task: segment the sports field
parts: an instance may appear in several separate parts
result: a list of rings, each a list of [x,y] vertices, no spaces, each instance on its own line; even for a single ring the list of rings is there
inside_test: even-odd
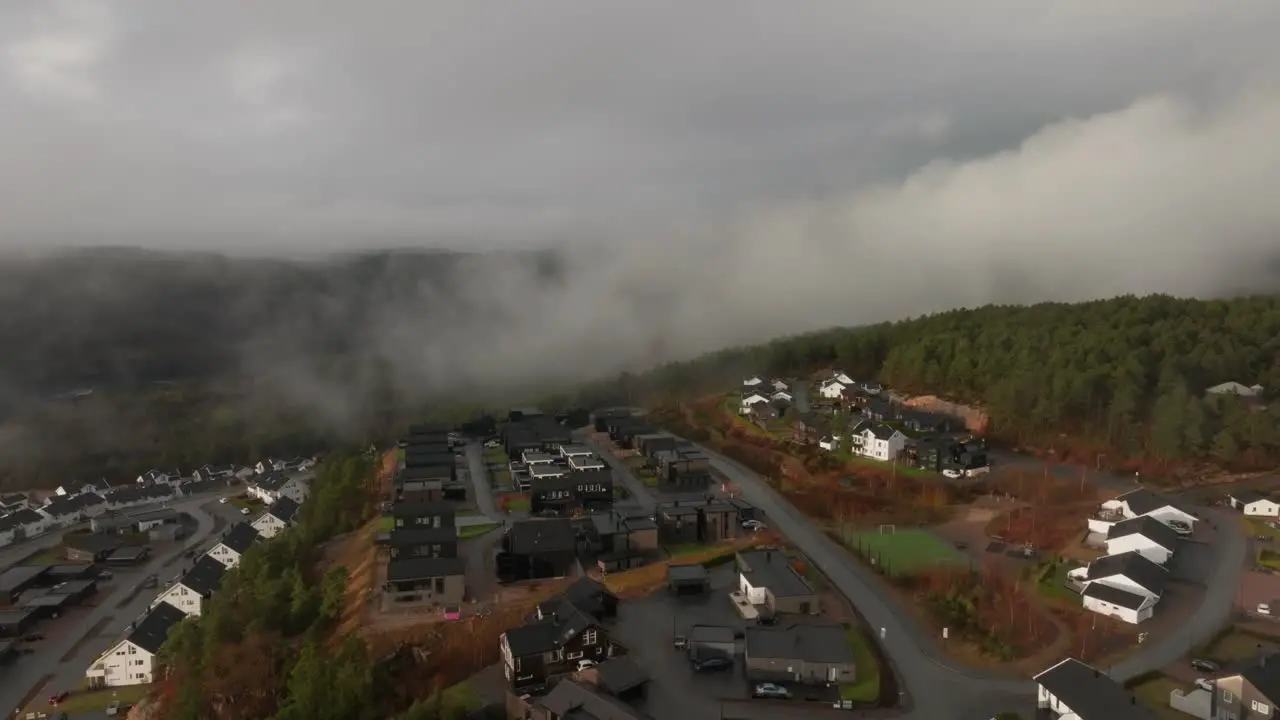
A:
[[[866,557],[886,566],[889,573],[894,575],[909,574],[924,568],[944,564],[967,564],[967,558],[956,549],[928,531],[916,528],[896,528],[886,527],[880,530],[873,530],[859,533],[852,538],[851,547]]]

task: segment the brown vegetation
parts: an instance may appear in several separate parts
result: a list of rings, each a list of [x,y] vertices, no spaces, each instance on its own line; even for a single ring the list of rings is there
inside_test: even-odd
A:
[[[940,567],[936,567],[905,576],[902,581],[942,627],[948,628],[951,634],[975,643],[987,654],[1005,660],[1027,657],[1054,643],[1058,634],[1057,626],[1028,594],[1035,590],[989,566],[977,572]]]

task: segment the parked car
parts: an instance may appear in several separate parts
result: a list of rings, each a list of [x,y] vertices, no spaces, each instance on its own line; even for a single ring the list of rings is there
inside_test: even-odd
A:
[[[69,691],[62,691],[48,697],[48,705],[56,706],[61,702],[66,700],[70,695]]]
[[[497,440],[490,440],[484,443],[484,447],[492,449],[492,448],[496,448],[500,447],[500,442]]]
[[[1270,616],[1271,612],[1269,604],[1265,603],[1261,603],[1256,606],[1256,610],[1257,614],[1265,616]]]
[[[23,636],[22,639],[23,642],[36,642],[44,639],[43,633],[29,633]]]
[[[771,683],[763,683],[754,687],[753,696],[759,698],[765,698],[786,699],[791,697],[791,693],[784,687]]]
[[[708,658],[693,661],[693,669],[697,672],[701,672],[719,670],[724,670],[732,667],[733,661],[727,658],[721,657],[710,657]]]
[[[1213,682],[1205,678],[1197,678],[1194,683],[1197,688],[1204,690],[1212,694],[1215,692],[1215,687]]]
[[[226,504],[230,501],[228,497],[223,497],[219,499],[219,503],[222,504]]]
[[[578,661],[576,665],[576,670],[581,671],[586,670],[596,665],[595,661],[587,659],[583,659]]]
[[[766,525],[762,522],[754,519],[750,519],[742,522],[741,527],[746,530],[756,532],[765,529]]]
[[[949,468],[942,470],[941,474],[945,477],[951,479],[958,479],[964,476],[964,472],[954,469]]]
[[[1220,669],[1217,663],[1203,659],[1192,659],[1190,664],[1192,668],[1205,672],[1216,672]]]
[[[251,514],[251,512],[249,508],[241,508],[240,510],[240,514],[247,516]]]

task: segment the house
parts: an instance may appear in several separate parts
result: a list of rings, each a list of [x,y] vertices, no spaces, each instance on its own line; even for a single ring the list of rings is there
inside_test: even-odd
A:
[[[1154,608],[1163,594],[1168,578],[1167,570],[1135,550],[1121,554],[1104,556],[1085,567],[1068,572],[1068,579],[1082,586],[1083,605],[1086,609],[1133,624],[1141,623],[1152,616]]]
[[[557,465],[540,464],[540,465],[525,466],[527,472],[532,480],[543,480],[562,479],[568,476],[571,472],[568,468]]]
[[[138,476],[135,482],[139,485],[144,485],[167,484],[181,480],[181,473],[174,471],[168,471],[152,469]]]
[[[174,487],[168,484],[156,484],[143,486],[121,487],[111,490],[102,496],[105,501],[104,511],[116,511],[138,506],[165,502],[173,499],[178,496],[179,491]]]
[[[784,389],[773,391],[769,396],[769,400],[775,403],[780,402],[788,403],[789,404],[794,402],[794,397],[790,390]]]
[[[455,513],[453,507],[444,503],[398,502],[391,506],[390,514],[393,519],[393,528],[417,528],[424,527],[441,528],[456,527]]]
[[[172,629],[188,616],[167,602],[154,605],[133,628],[126,637],[97,658],[86,673],[89,687],[95,689],[152,683],[155,659]]]
[[[1280,503],[1256,491],[1244,490],[1233,492],[1228,498],[1231,507],[1241,511],[1245,516],[1268,517],[1275,518],[1280,516]]]
[[[283,470],[285,466],[285,461],[277,458],[267,458],[258,462],[253,468],[256,474],[261,475],[273,472],[278,472]]]
[[[652,720],[651,716],[636,709],[619,698],[607,695],[591,687],[588,681],[565,680],[556,684],[549,692],[542,696],[518,695],[514,692],[509,695],[507,703],[508,717],[524,720]],[[592,669],[593,673],[603,668],[602,664]],[[600,690],[605,688],[604,682],[599,682]]]
[[[30,502],[27,496],[23,493],[9,493],[0,495],[0,512],[7,513],[15,512],[18,510],[30,508]]]
[[[738,590],[752,605],[763,606],[776,613],[812,614],[819,611],[819,604],[816,591],[796,570],[782,551],[768,549],[743,550],[736,554],[735,561],[739,577]]]
[[[612,509],[604,512],[595,512],[590,515],[590,534],[599,555],[597,563],[602,573],[606,573],[629,569],[643,564],[659,550],[658,525],[650,517],[628,517]]]
[[[529,519],[516,521],[506,531],[502,540],[502,550],[497,559],[498,575],[506,581],[542,578],[563,577],[569,575],[576,562],[577,534],[571,519],[556,518],[552,519]]]
[[[698,595],[704,594],[710,591],[710,578],[708,570],[704,565],[697,563],[689,564],[669,564],[667,570],[667,579],[668,589],[677,596]]]
[[[206,555],[218,561],[228,569],[232,569],[238,564],[245,553],[258,539],[258,533],[249,523],[241,522],[232,526],[223,536],[221,540],[208,551]]]
[[[861,385],[861,391],[868,395],[875,396],[879,395],[884,391],[884,387],[879,383],[867,381]]]
[[[769,404],[771,397],[771,393],[764,390],[748,389],[743,392],[741,396],[739,410],[740,414],[746,414],[751,411],[752,407],[758,404]]]
[[[196,482],[215,480],[228,480],[237,476],[237,468],[233,465],[227,464],[225,465],[206,465],[199,468],[192,473],[191,479]]]
[[[92,563],[105,561],[111,554],[122,546],[123,542],[118,535],[99,534],[95,532],[94,534],[69,534],[64,537],[64,553],[66,558],[71,561]]]
[[[1039,709],[1049,711],[1062,720],[1156,720],[1156,715],[1108,675],[1074,658],[1067,658],[1033,677],[1037,685],[1037,705]]]
[[[1264,387],[1257,384],[1250,386],[1246,386],[1241,383],[1233,381],[1223,383],[1207,388],[1205,392],[1212,395],[1233,395],[1244,398],[1256,398],[1261,396],[1264,391]]]
[[[951,433],[963,428],[963,422],[944,414],[908,409],[900,413],[899,421],[906,430],[917,433]]]
[[[732,659],[736,652],[736,632],[733,627],[721,625],[695,624],[689,630],[687,638],[688,650],[691,658],[697,660],[703,660],[711,658],[725,658]]]
[[[1168,526],[1149,516],[1141,516],[1114,524],[1108,530],[1106,545],[1108,555],[1118,555],[1132,551],[1137,552],[1149,560],[1159,565],[1166,565],[1174,553],[1179,541],[1178,535]]]
[[[834,370],[826,382],[835,382],[843,385],[847,387],[853,387],[859,385],[851,376],[844,372],[839,370]]]
[[[553,607],[539,606],[537,619],[506,632],[501,636],[500,645],[506,678],[514,690],[545,686],[551,679],[571,672],[580,660],[591,660],[598,663],[621,653],[621,649],[609,640],[608,635],[596,620],[565,599]]]
[[[54,523],[49,517],[34,510],[24,508],[0,517],[0,544],[9,544],[4,542],[3,537],[7,536],[10,543],[38,536],[44,533],[52,527]]]
[[[684,444],[671,451],[656,451],[649,463],[654,466],[659,484],[664,485],[673,485],[686,490],[703,490],[711,478],[711,462],[709,456],[696,446],[691,444]]]
[[[568,458],[567,464],[571,472],[581,472],[596,471],[605,469],[605,464],[601,459],[594,455],[583,456],[579,455],[575,455]]]
[[[693,500],[677,500],[658,503],[655,509],[655,516],[659,529],[659,535],[666,543],[712,543],[737,537],[741,528],[737,508],[730,503],[712,498]]]
[[[40,512],[50,519],[50,525],[64,527],[82,522],[86,519],[100,515],[106,510],[106,502],[103,497],[95,493],[70,495],[59,497],[41,508]]]
[[[394,486],[395,500],[400,501],[430,503],[444,500],[444,487],[453,481],[456,469],[452,466],[434,465],[403,468],[397,472],[393,482]]]
[[[660,451],[669,451],[677,449],[679,441],[676,437],[665,433],[654,433],[637,436],[634,440],[636,450],[642,455],[649,457]]]
[[[807,445],[814,445],[823,437],[831,434],[830,421],[825,417],[811,412],[801,414],[792,424],[792,441],[798,444]]]
[[[852,428],[850,438],[850,450],[854,454],[886,462],[896,460],[906,446],[907,438],[902,432],[882,423],[871,421],[864,421],[857,424]]]
[[[161,603],[167,603],[181,611],[187,616],[199,616],[206,602],[219,587],[227,568],[220,562],[208,556],[202,556],[194,564],[179,580],[161,593],[152,604],[152,608]]]
[[[763,379],[757,375],[753,375],[743,380],[742,383],[743,388],[755,388],[762,385]]]
[[[617,616],[618,599],[603,584],[589,577],[584,576],[577,580],[562,593],[544,603],[540,603],[530,621],[534,621],[554,612],[559,603],[566,600],[572,603],[575,607],[599,621]]]
[[[747,627],[745,633],[744,672],[749,680],[757,682],[778,682],[820,685],[842,684],[855,682],[857,668],[847,634],[842,626],[834,624],[798,624],[787,628]]]
[[[819,394],[824,398],[836,400],[843,397],[844,393],[852,384],[843,382],[838,378],[833,377],[823,382],[819,387]]]
[[[453,525],[439,528],[423,527],[394,528],[386,536],[385,541],[380,538],[379,543],[389,548],[390,557],[394,559],[418,557],[437,558],[453,558],[458,556],[458,528]]]
[[[1215,720],[1230,718],[1249,720],[1272,717],[1280,706],[1280,658],[1272,654],[1259,657],[1238,672],[1214,679],[1215,689],[1213,705],[1216,709]]]
[[[638,700],[644,697],[651,677],[630,655],[622,655],[604,661],[576,674],[579,680],[604,691],[613,698],[624,701]]]
[[[1148,515],[1172,527],[1181,534],[1190,534],[1198,518],[1189,512],[1181,508],[1168,499],[1146,488],[1139,488],[1102,503],[1099,512],[1088,520],[1089,530],[1096,533],[1105,534],[1113,524],[1122,520]]]
[[[177,524],[179,516],[178,512],[171,508],[164,507],[156,509],[131,513],[127,516],[126,520],[131,531],[147,532],[166,525],[173,525]]]
[[[459,605],[465,600],[465,569],[462,559],[455,557],[406,557],[395,557],[387,563],[386,575],[387,579],[383,589],[384,602],[397,605],[420,604],[443,605]]]
[[[539,450],[524,450],[521,454],[521,461],[530,467],[538,465],[552,465],[556,462],[557,457]]]
[[[308,493],[308,483],[296,475],[291,475],[281,472],[269,472],[250,485],[247,490],[248,494],[266,504],[271,504],[284,497],[292,498],[295,502],[300,504],[306,500]]]
[[[593,457],[595,453],[592,449],[584,445],[573,444],[559,445],[559,456],[566,460],[576,457]]]
[[[573,481],[562,475],[545,476],[541,477],[533,475],[531,467],[530,492],[530,512],[535,515],[543,515],[549,513],[557,513],[562,516],[567,516],[580,507],[578,501],[573,492]]]
[[[820,438],[817,444],[822,449],[831,452],[835,451],[840,445],[840,436],[837,435],[833,436],[830,435]]]
[[[896,421],[899,417],[901,413],[901,409],[895,404],[888,400],[877,398],[872,398],[862,404],[861,413],[863,417],[874,422],[889,422]]]
[[[265,512],[251,523],[253,527],[263,539],[271,539],[287,528],[293,525],[299,509],[299,504],[289,497],[283,497],[268,507]]]

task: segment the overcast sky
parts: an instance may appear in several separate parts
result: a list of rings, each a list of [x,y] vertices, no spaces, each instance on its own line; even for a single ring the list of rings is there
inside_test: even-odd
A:
[[[1254,145],[1239,161],[1275,160],[1274,116],[1277,69],[1280,5],[1274,0],[1110,0],[1105,2],[1033,3],[1017,0],[870,2],[779,0],[509,3],[318,0],[44,1],[0,3],[0,211],[6,244],[133,244],[172,248],[307,250],[400,244],[527,243],[684,232],[716,233],[808,210],[834,243],[849,226],[964,221],[996,234],[1018,220],[965,217],[1000,199],[1009,215],[1050,224],[1059,215],[1043,195],[1058,186],[1137,180],[1157,161],[1162,175],[1225,107],[1259,137],[1218,139]],[[903,186],[903,180],[932,161],[966,162],[1005,150],[977,166],[931,170]],[[1021,147],[1044,126],[1070,118],[1084,119]],[[1234,168],[1206,169],[1218,183],[1232,184]],[[1097,113],[1120,113],[1108,121],[1086,120]],[[834,219],[856,205],[858,218]]]

